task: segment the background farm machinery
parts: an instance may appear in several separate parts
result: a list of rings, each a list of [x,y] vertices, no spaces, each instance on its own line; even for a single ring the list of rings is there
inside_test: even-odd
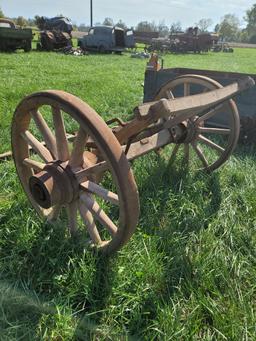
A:
[[[218,40],[218,35],[209,33],[200,33],[197,27],[193,28],[191,27],[185,32],[175,32],[171,34],[168,38],[152,38],[151,43],[146,49],[151,52],[153,51],[166,52],[178,53],[195,52],[193,53],[207,52],[211,50],[214,44],[216,44]]]
[[[72,36],[68,33],[55,30],[50,31],[46,30],[48,31],[41,31],[40,34],[40,41],[37,45],[37,49],[40,50],[50,51],[57,50],[65,48],[72,47]]]
[[[170,48],[171,52],[177,53],[192,52],[207,52],[212,48],[213,44],[217,42],[218,40],[218,35],[216,34],[204,33],[199,33],[198,29],[197,27],[193,28],[192,27],[188,29],[186,33],[174,33],[170,35]]]
[[[50,19],[45,17],[38,17],[37,20],[37,25],[40,30],[39,38],[39,42],[37,45],[37,50],[43,50],[50,51],[72,46],[72,37],[71,33],[73,29],[72,24],[68,18],[62,17],[55,17]]]
[[[29,52],[31,50],[31,46],[33,37],[32,29],[28,28],[21,28],[16,26],[13,21],[10,20],[5,18],[0,18],[0,51],[14,51],[17,49],[22,49],[26,52]]]

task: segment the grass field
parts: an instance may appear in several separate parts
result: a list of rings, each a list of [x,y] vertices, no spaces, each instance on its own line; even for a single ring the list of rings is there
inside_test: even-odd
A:
[[[88,250],[82,242],[77,243],[69,237],[65,225],[60,222],[52,225],[43,222],[30,206],[18,180],[12,160],[0,165],[0,340],[190,340],[256,340],[256,153],[255,146],[239,146],[225,166],[210,175],[184,169],[182,162],[170,165],[154,153],[132,163],[140,195],[141,214],[137,229],[129,244],[114,256],[107,258]],[[78,57],[51,53],[34,52],[30,53],[0,54],[0,153],[10,149],[10,131],[12,116],[16,106],[25,95],[44,89],[61,89],[72,93],[86,101],[106,120],[116,115],[126,119],[130,117],[135,106],[142,102],[145,61],[131,58],[127,55],[93,55]],[[252,49],[236,49],[234,54],[172,55],[165,56],[165,67],[186,67],[252,73],[256,73],[256,51]]]

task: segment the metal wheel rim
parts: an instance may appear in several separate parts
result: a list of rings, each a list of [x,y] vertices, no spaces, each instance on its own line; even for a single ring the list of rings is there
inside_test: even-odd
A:
[[[33,198],[28,185],[28,180],[31,176],[33,172],[23,164],[25,158],[29,158],[28,144],[21,135],[29,128],[30,120],[32,119],[31,112],[37,109],[43,105],[48,105],[52,107],[57,107],[72,117],[86,133],[94,139],[95,143],[107,162],[113,181],[115,182],[119,200],[119,224],[117,232],[110,241],[103,241],[98,247],[103,251],[107,253],[113,252],[121,248],[129,239],[133,233],[137,224],[139,213],[139,202],[136,184],[128,162],[123,152],[119,143],[113,134],[111,130],[96,112],[88,105],[76,97],[67,93],[60,91],[45,91],[33,94],[25,98],[18,106],[13,117],[12,128],[12,148],[17,172],[24,190],[33,206],[37,212],[46,216],[50,214],[42,209]]]

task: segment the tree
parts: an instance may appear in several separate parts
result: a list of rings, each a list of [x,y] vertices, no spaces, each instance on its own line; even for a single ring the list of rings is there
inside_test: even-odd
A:
[[[88,25],[87,25],[83,23],[81,23],[78,27],[78,31],[85,32],[89,31],[89,29]]]
[[[182,31],[182,27],[180,22],[178,21],[173,23],[172,23],[170,27],[170,31],[171,33],[180,32]]]
[[[27,21],[28,26],[32,27],[35,26],[35,20],[32,18],[28,18]]]
[[[250,42],[250,37],[249,37],[247,29],[244,29],[239,32],[238,40],[241,42],[246,43]]]
[[[112,18],[106,17],[103,22],[103,25],[110,26],[114,26],[114,22]]]
[[[168,26],[165,25],[165,21],[163,20],[159,22],[157,29],[159,33],[160,37],[164,37],[168,36],[169,30]]]
[[[3,12],[0,6],[0,18],[4,18],[5,17]]]
[[[43,17],[39,16],[40,15],[35,15],[34,20],[36,26],[41,30],[45,29],[44,28],[44,21]]]
[[[224,40],[228,41],[237,40],[239,33],[240,30],[239,29],[240,23],[238,18],[233,14],[226,14],[223,18],[220,24],[219,29],[219,33]]]
[[[116,26],[121,27],[119,28],[127,29],[127,25],[120,19],[116,24]]]
[[[220,28],[220,24],[216,24],[214,30],[214,32],[218,33]]]
[[[256,44],[256,33],[255,35],[251,35],[249,39],[249,43],[254,44]]]
[[[16,23],[17,25],[23,27],[27,25],[27,21],[23,16],[19,16],[18,18],[17,16]]]
[[[78,26],[75,24],[73,24],[73,31],[78,31]]]
[[[247,23],[246,30],[248,34],[250,42],[255,43],[256,39],[256,4],[255,4],[248,10],[247,10],[245,18],[244,18]]]
[[[136,27],[136,30],[142,32],[153,32],[157,31],[157,28],[154,22],[151,23],[147,21],[141,21],[143,22],[139,22]]]
[[[208,18],[203,18],[199,20],[197,24],[196,22],[195,24],[199,29],[202,32],[207,32],[208,29],[213,23],[212,19]]]

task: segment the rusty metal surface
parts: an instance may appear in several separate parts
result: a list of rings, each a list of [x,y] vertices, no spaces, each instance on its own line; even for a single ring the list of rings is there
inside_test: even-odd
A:
[[[216,44],[218,40],[218,35],[209,33],[200,33],[197,27],[193,28],[191,27],[185,32],[181,32],[173,33],[168,37],[160,37],[152,38],[149,44],[150,44],[147,48],[148,52],[158,51],[163,53],[164,52],[181,53],[192,52],[197,53],[204,52],[208,52],[212,47],[214,43]]]
[[[41,31],[40,34],[40,42],[38,46],[38,49],[40,49],[48,51],[58,50],[69,47],[68,48],[72,47],[72,38],[71,34],[68,33],[55,30],[51,31],[45,30],[47,31]]]
[[[150,32],[134,31],[134,36],[136,44],[137,43],[151,44],[152,43],[152,39],[156,39],[159,38],[159,32]]]
[[[199,33],[197,27],[194,28],[190,27],[187,31],[187,32],[175,34],[175,33],[171,34],[169,38],[170,40],[170,51],[175,53],[196,52],[206,52],[210,50],[213,45],[213,43],[218,41],[218,35],[214,34],[206,33]]]

